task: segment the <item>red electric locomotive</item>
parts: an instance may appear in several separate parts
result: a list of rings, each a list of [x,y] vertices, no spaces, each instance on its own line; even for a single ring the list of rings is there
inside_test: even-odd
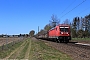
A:
[[[54,40],[58,42],[69,42],[69,40],[71,40],[70,27],[69,25],[65,24],[61,24],[57,25],[57,26],[53,28],[48,31],[48,38]]]

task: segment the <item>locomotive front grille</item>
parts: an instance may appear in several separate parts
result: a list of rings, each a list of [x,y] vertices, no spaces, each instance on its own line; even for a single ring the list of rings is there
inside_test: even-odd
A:
[[[69,36],[60,36],[59,39],[64,40],[71,40],[71,37]]]

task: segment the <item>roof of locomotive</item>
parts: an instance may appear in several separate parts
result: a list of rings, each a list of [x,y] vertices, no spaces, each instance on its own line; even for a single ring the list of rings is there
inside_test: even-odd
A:
[[[60,25],[56,25],[59,26],[71,26],[68,24],[58,24]]]

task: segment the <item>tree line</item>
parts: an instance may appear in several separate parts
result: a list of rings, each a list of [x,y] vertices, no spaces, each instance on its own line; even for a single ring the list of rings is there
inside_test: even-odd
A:
[[[60,23],[60,18],[59,20],[57,16],[53,14],[51,17],[51,20],[49,20],[49,24],[46,24],[44,28],[42,29],[36,34],[37,36],[42,34],[46,34],[47,32],[48,31],[52,28],[59,24],[69,24],[71,28],[71,36],[74,38],[81,38],[90,37],[90,14],[84,17],[75,17],[71,20],[73,21],[71,23],[69,19],[64,20],[63,23]],[[30,31],[29,35],[32,36],[34,36],[35,31],[33,30],[31,31]]]
[[[73,38],[77,37],[81,38],[90,37],[90,14],[86,16],[82,18],[83,17],[75,17],[72,22],[71,24],[70,22],[71,29],[71,33],[72,37],[75,37]]]

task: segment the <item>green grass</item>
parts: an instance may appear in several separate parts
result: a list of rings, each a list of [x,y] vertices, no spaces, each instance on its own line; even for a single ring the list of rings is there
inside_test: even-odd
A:
[[[20,53],[20,55],[16,58],[19,59],[24,59],[25,55],[25,54],[27,51],[29,45],[29,41],[26,41],[25,47],[24,48]]]
[[[33,41],[32,39],[31,44],[30,56],[30,60],[72,60],[69,56],[51,47],[47,46],[44,42],[40,41]]]
[[[17,59],[15,58],[20,59],[24,57],[22,55],[25,53],[22,51],[26,49],[24,49],[27,44],[27,40],[26,38],[20,46],[19,44],[19,46],[15,52],[8,58],[11,59]],[[21,54],[21,52],[22,52],[22,53]]]
[[[23,42],[22,40],[21,42],[14,43],[16,44],[10,43],[8,44],[3,46],[4,47],[3,50],[0,50],[0,59],[4,58],[9,55],[12,51],[19,47]],[[1,45],[0,49],[2,49],[2,47]]]
[[[90,38],[72,38],[72,40],[82,40],[89,41],[90,39]]]
[[[42,41],[34,41],[34,40],[32,40],[30,41],[30,39],[25,40],[21,42],[18,42],[15,44],[13,46],[11,45],[12,43],[8,44],[9,47],[7,50],[0,51],[0,59],[5,58],[7,55],[9,55],[11,52],[14,51],[16,48],[20,47],[22,43],[24,43],[22,46],[24,47],[21,50],[18,51],[16,51],[19,52],[19,54],[16,53],[14,53],[15,54],[9,57],[16,56],[17,59],[24,59],[25,58],[25,54],[26,54],[29,44],[31,43],[30,54],[29,54],[29,60],[72,60],[70,57],[71,57],[53,48],[48,46],[43,42]],[[30,42],[29,42],[30,41]],[[24,42],[25,42],[25,43]],[[17,55],[17,56],[16,55]],[[13,58],[14,58],[14,57]]]

